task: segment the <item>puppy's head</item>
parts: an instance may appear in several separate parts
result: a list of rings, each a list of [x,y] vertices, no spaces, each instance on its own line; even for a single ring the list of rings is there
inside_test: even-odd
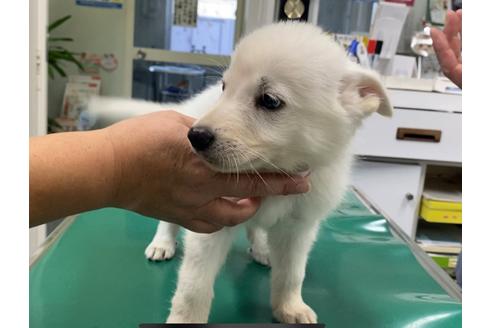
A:
[[[299,23],[278,23],[260,29],[245,37],[237,46],[229,68],[223,75],[223,93],[208,113],[196,122],[188,135],[196,151],[217,170],[225,172],[264,170],[294,172],[329,164],[347,146],[363,118],[374,112],[387,116],[391,116],[392,108],[377,75],[350,62],[346,57],[342,48],[315,26]]]

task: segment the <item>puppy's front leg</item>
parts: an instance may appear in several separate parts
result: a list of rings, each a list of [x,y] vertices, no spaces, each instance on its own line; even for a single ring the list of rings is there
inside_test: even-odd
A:
[[[225,228],[213,234],[200,234],[187,231],[184,244],[185,248],[183,261],[179,273],[177,289],[172,300],[172,306],[170,314],[167,320],[168,323],[206,323],[208,318],[213,297],[213,288],[215,279],[217,274],[224,262],[231,244],[235,228]]]
[[[317,319],[316,313],[307,305],[303,301],[301,291],[305,273],[305,269],[309,252],[312,245],[315,239],[319,224],[312,222],[305,222],[300,219],[285,219],[278,223],[269,230],[268,235],[268,239],[270,250],[270,259],[272,270],[271,277],[272,281],[271,296],[272,307],[275,318],[281,322],[288,323],[316,323]]]
[[[176,237],[179,231],[179,226],[174,224],[163,221],[160,221],[157,229],[152,241],[147,247],[145,251],[145,255],[149,260],[158,261],[171,259],[174,256],[176,247]]]

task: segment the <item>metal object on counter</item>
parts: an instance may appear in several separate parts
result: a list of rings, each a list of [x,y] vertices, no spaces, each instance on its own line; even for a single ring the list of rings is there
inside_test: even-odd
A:
[[[417,78],[421,79],[422,71],[422,57],[427,57],[434,52],[433,46],[433,42],[431,36],[431,28],[427,25],[423,30],[415,33],[411,40],[411,48],[414,53],[418,55],[417,62]]]

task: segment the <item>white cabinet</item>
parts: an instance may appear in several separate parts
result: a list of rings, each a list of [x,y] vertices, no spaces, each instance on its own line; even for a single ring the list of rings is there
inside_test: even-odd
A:
[[[460,172],[462,151],[461,104],[461,96],[441,94],[429,92],[419,92],[399,90],[389,90],[389,96],[395,108],[393,117],[389,118],[373,115],[366,120],[355,136],[354,151],[358,158],[353,169],[352,184],[359,190],[379,209],[400,227],[411,239],[415,239],[419,215],[420,200],[426,179],[426,171],[428,167],[433,166],[443,169],[453,167]]]
[[[368,199],[373,204],[400,227],[405,233],[413,239],[415,238],[417,222],[415,218],[418,213],[419,207],[419,196],[421,193],[421,182],[423,178],[425,167],[419,164],[402,164],[359,160],[355,163],[352,174],[354,187],[361,191]]]

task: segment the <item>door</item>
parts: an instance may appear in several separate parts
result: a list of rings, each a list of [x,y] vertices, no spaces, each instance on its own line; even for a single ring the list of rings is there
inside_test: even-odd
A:
[[[375,162],[360,160],[355,163],[352,175],[352,184],[366,196],[370,202],[383,212],[395,223],[414,241],[417,225],[419,207],[425,173],[425,166],[418,164],[407,164],[395,163]]]

